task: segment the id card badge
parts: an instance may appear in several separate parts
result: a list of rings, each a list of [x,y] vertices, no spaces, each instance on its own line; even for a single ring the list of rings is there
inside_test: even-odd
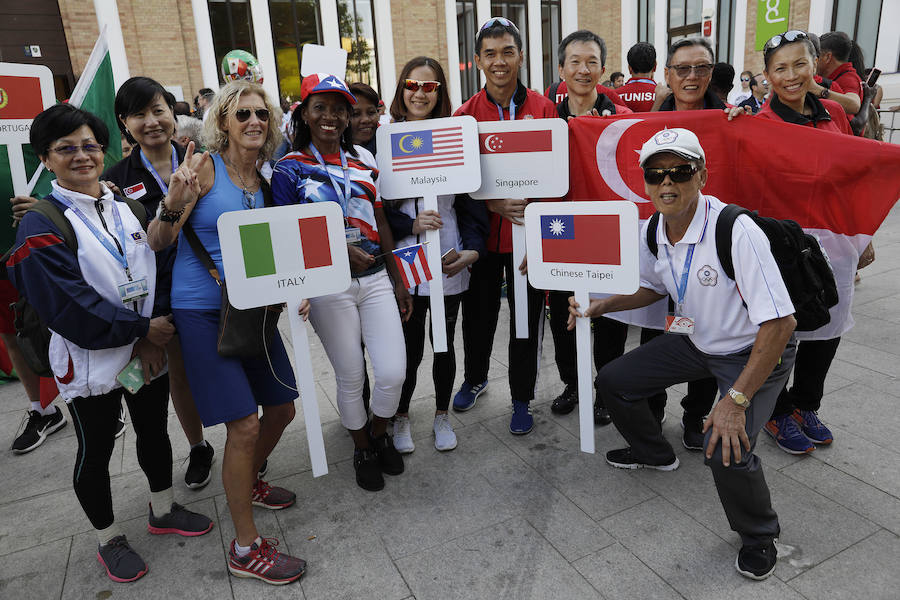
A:
[[[124,283],[118,286],[119,293],[122,300],[125,304],[144,298],[149,295],[149,288],[146,276],[142,278]]]
[[[346,227],[345,232],[346,242],[349,244],[355,245],[360,243],[362,239],[360,229],[355,227]]]
[[[690,335],[694,333],[695,324],[693,318],[678,315],[671,312],[666,316],[666,325],[665,329],[666,333],[672,333]]]

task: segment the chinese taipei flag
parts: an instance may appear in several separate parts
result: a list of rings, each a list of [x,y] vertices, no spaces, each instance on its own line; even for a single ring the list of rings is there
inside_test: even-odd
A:
[[[541,235],[542,257],[544,262],[576,263],[581,264],[614,265],[621,264],[619,237],[619,215],[570,215],[541,215]]]
[[[399,270],[405,286],[411,288],[432,279],[432,275],[429,268],[425,252],[422,243],[409,246],[397,249],[393,251],[393,256]]]

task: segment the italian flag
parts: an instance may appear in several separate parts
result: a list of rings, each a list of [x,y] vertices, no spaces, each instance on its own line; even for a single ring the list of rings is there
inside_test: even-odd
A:
[[[240,225],[239,234],[244,265],[245,277],[250,278],[273,275],[280,271],[289,270],[289,264],[295,261],[296,257],[292,256],[279,258],[274,245],[272,228],[268,222]],[[325,216],[298,219],[298,229],[304,267],[308,269],[328,266],[332,265],[331,251],[329,242],[327,224]],[[279,270],[279,262],[284,263]]]

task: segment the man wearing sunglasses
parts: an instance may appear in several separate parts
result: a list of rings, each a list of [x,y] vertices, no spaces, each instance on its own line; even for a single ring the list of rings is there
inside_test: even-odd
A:
[[[750,87],[752,94],[749,98],[741,102],[738,106],[744,108],[749,109],[752,114],[757,114],[761,109],[765,103],[765,98],[769,91],[769,84],[765,77],[761,74],[753,77],[750,83]]]
[[[739,573],[751,579],[765,579],[774,571],[777,555],[773,540],[781,532],[758,457],[752,449],[790,372],[795,357],[794,308],[764,233],[747,215],[738,216],[731,233],[735,278],[726,277],[718,257],[716,223],[725,203],[700,193],[708,177],[704,152],[695,134],[685,129],[671,129],[659,131],[642,146],[639,160],[644,172],[645,190],[659,213],[644,224],[640,237],[640,287],[637,293],[593,300],[583,316],[594,317],[608,312],[643,307],[667,296],[674,300],[674,309],[667,319],[667,332],[605,366],[598,375],[599,387],[616,426],[629,446],[608,452],[605,459],[612,466],[625,469],[651,468],[668,472],[679,467],[679,460],[657,424],[645,398],[655,390],[703,377],[714,377],[722,395],[705,425],[705,457],[731,528],[741,536],[742,547],[734,563]],[[569,327],[581,316],[578,304],[571,297]],[[649,247],[648,228],[655,226],[656,254]]]
[[[752,72],[748,71],[743,71],[740,76],[740,87],[731,91],[728,97],[728,103],[734,106],[738,105],[745,100],[751,97],[752,93],[751,86],[751,80],[753,76]]]
[[[492,214],[486,252],[472,267],[470,285],[462,300],[462,324],[465,358],[464,382],[453,400],[454,411],[470,410],[486,387],[491,354],[499,314],[501,287],[505,276],[510,309],[509,382],[513,408],[509,432],[519,435],[529,433],[534,425],[529,405],[534,396],[538,365],[539,338],[544,293],[528,285],[528,308],[529,338],[520,340],[514,336],[515,306],[512,283],[516,267],[524,273],[527,265],[512,265],[512,224],[523,224],[526,199],[499,199],[485,201]],[[490,121],[556,117],[556,107],[550,100],[524,86],[517,77],[524,60],[521,35],[515,24],[502,17],[493,17],[480,28],[475,41],[475,63],[484,74],[487,85],[456,111],[455,115],[470,115],[479,121]]]

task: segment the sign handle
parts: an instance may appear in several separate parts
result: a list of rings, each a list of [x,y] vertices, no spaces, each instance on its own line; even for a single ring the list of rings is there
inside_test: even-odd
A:
[[[14,193],[17,195],[27,195],[31,191],[28,187],[28,181],[26,176],[22,144],[12,143],[7,145],[7,151]]]
[[[440,230],[426,230],[426,253],[428,264],[432,277],[429,283],[431,320],[433,339],[433,349],[435,353],[447,352],[447,341],[442,266],[441,257]],[[438,212],[437,195],[428,195],[423,197],[425,209]]]
[[[527,276],[521,273],[518,268],[526,254],[526,237],[524,225],[512,224],[512,233],[513,251],[512,255],[513,265],[513,283],[516,316],[515,321],[515,337],[521,339],[528,339],[528,307],[527,284]]]
[[[576,322],[576,358],[578,387],[581,451],[587,453],[594,453],[595,449],[592,393],[593,389],[592,376],[591,320],[587,318],[578,318]],[[574,295],[582,313],[588,308],[590,301],[588,289],[575,289]]]
[[[321,421],[318,406],[306,324],[300,316],[298,312],[302,299],[297,298],[287,303],[287,309],[289,316],[295,363],[295,373],[302,404],[311,462],[314,477],[319,477],[328,473]]]

